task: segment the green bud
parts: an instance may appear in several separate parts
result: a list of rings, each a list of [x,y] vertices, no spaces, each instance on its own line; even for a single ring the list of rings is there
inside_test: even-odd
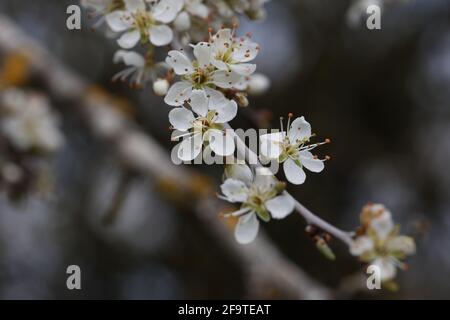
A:
[[[321,253],[328,259],[334,261],[336,258],[333,252],[326,242],[323,238],[319,238],[316,242],[316,246],[320,253]]]

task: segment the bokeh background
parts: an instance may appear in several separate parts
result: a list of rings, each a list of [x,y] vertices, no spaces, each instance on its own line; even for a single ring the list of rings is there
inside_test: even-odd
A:
[[[353,292],[349,298],[388,299],[417,299],[450,298],[450,0],[387,1],[382,17],[382,30],[369,31],[364,24],[348,25],[347,14],[352,1],[300,0],[275,0],[267,5],[268,15],[266,21],[254,23],[243,20],[240,32],[253,32],[253,40],[260,43],[262,50],[258,60],[258,70],[272,78],[272,88],[266,95],[250,99],[251,107],[241,111],[241,116],[233,121],[233,127],[249,128],[257,125],[278,128],[278,118],[290,112],[307,117],[320,137],[333,139],[331,144],[320,150],[332,157],[322,174],[309,174],[305,185],[288,188],[307,207],[343,229],[352,229],[357,225],[360,208],[367,202],[382,202],[389,208],[406,233],[416,237],[418,253],[409,260],[409,270],[398,275],[400,289],[396,292]],[[56,186],[51,200],[31,197],[13,205],[4,195],[0,195],[0,299],[51,299],[135,299],[246,298],[243,269],[215,244],[206,227],[159,194],[152,179],[143,177],[133,179],[115,225],[106,227],[98,223],[113,200],[115,190],[123,170],[105,145],[91,136],[81,121],[57,101],[51,101],[63,116],[63,128],[67,143],[51,162]],[[90,32],[91,22],[84,15],[82,31],[70,31],[65,28],[66,7],[77,1],[45,0],[1,0],[0,13],[10,17],[30,36],[38,40],[69,68],[94,84],[101,85],[116,96],[129,101],[128,115],[170,152],[172,146],[167,118],[169,109],[149,88],[137,91],[109,80],[122,67],[111,63],[116,44],[99,32]],[[345,281],[362,268],[342,244],[334,243],[337,261],[331,262],[322,257],[304,232],[305,224],[298,215],[293,214],[286,219],[263,225],[271,239],[280,251],[318,281],[336,291],[346,285]],[[82,291],[66,290],[66,266],[77,263],[82,269]],[[198,170],[219,184],[222,174],[221,168],[196,166]],[[39,81],[28,85],[39,90]]]

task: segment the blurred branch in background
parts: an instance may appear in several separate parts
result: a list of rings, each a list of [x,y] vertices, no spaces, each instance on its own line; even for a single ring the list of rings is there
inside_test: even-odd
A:
[[[68,70],[45,49],[18,29],[13,22],[4,16],[0,16],[0,53],[7,56],[18,55],[24,58],[30,69],[30,74],[39,78],[52,98],[62,102],[69,107],[64,111],[79,112],[88,125],[93,135],[111,148],[124,166],[125,173],[140,173],[154,178],[159,184],[161,192],[177,205],[185,207],[189,205],[194,218],[204,224],[214,237],[241,266],[245,274],[247,294],[249,298],[286,298],[325,299],[333,297],[332,291],[313,280],[295,264],[285,259],[275,246],[274,247],[263,233],[252,245],[243,246],[236,243],[226,225],[217,216],[218,209],[221,205],[212,195],[213,188],[207,178],[191,170],[173,164],[167,151],[118,111],[112,96],[87,84],[79,77]]]

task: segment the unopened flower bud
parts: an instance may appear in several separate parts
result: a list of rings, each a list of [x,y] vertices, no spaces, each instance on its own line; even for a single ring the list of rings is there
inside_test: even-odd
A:
[[[262,74],[258,73],[251,75],[250,77],[248,85],[248,93],[252,95],[261,95],[265,93],[270,87],[270,81],[268,77]]]
[[[177,31],[184,31],[188,30],[191,26],[191,21],[188,13],[186,12],[181,12],[177,17],[174,22],[174,25]]]
[[[240,107],[246,107],[250,104],[249,103],[248,99],[244,93],[239,92],[239,93],[236,94],[236,98],[237,102]]]
[[[169,82],[165,79],[158,78],[153,84],[153,89],[155,94],[161,96],[163,96],[167,94],[169,87]]]

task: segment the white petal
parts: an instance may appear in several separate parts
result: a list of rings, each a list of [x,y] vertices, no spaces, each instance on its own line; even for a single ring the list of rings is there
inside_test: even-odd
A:
[[[274,188],[277,181],[275,177],[270,169],[265,167],[260,167],[255,170],[254,184],[261,190],[266,191],[268,191]]]
[[[256,65],[255,64],[243,63],[241,64],[230,64],[229,66],[232,71],[240,75],[245,76],[249,76],[254,73],[256,69]]]
[[[201,134],[199,133],[198,133],[193,136],[185,139],[179,144],[178,153],[178,157],[183,161],[190,161],[196,158],[200,153],[202,149],[203,142],[203,138]]]
[[[324,168],[324,161],[319,159],[315,159],[312,153],[308,151],[304,150],[299,152],[299,158],[302,165],[310,171],[313,172],[317,172],[315,173],[321,172]]]
[[[228,64],[220,60],[216,59],[213,57],[212,56],[210,63],[218,69],[221,70],[225,71],[229,71],[229,69]]]
[[[415,253],[416,249],[415,243],[413,239],[413,238],[406,236],[397,236],[387,242],[387,250],[390,252],[401,252],[407,255],[410,255]]]
[[[232,33],[231,29],[226,28],[228,29],[222,29],[217,32],[213,37],[213,48],[215,53],[222,53],[222,54],[228,50],[231,46],[233,41]]]
[[[256,43],[246,40],[248,41],[241,41],[237,46],[233,52],[232,58],[234,61],[241,62],[247,62],[251,61],[256,58],[257,55],[259,51],[259,47]]]
[[[218,70],[213,73],[212,78],[212,83],[221,88],[231,88],[237,83],[241,80],[242,76],[233,72],[224,71],[222,70]]]
[[[214,89],[208,88],[210,87],[205,87],[204,90],[208,99],[209,99],[209,105],[212,106],[218,105],[222,102],[225,97],[224,96],[221,92]]]
[[[248,193],[249,191],[245,183],[239,180],[231,179],[227,179],[221,186],[221,190],[223,194],[227,197],[228,201],[233,202],[231,203],[239,202],[241,203],[246,201],[248,197]]]
[[[207,133],[209,137],[209,145],[216,154],[220,156],[228,156],[234,153],[235,149],[235,145],[234,136],[226,131],[225,132],[218,130],[214,129],[210,129]]]
[[[305,139],[309,139],[311,136],[311,125],[305,120],[303,116],[298,118],[297,118],[293,121],[289,130],[288,135],[289,139],[292,144],[296,143],[297,139],[301,141]]]
[[[267,92],[267,91],[270,87],[271,83],[269,78],[268,77],[264,75],[259,73],[256,73],[251,75],[249,80],[248,83],[248,93],[252,95],[261,95]]]
[[[252,183],[253,179],[253,175],[252,171],[248,165],[244,164],[234,164],[230,165],[227,165],[225,170],[225,174],[227,178],[234,179],[242,181],[248,185]]]
[[[173,32],[171,28],[165,25],[158,25],[160,26],[155,26],[151,27],[149,31],[150,35],[150,42],[156,46],[162,46],[167,45],[172,42],[173,36]]]
[[[277,133],[265,134],[260,136],[260,153],[264,156],[270,159],[278,159],[282,151],[281,142],[283,139],[283,133],[281,132],[275,132]]]
[[[118,45],[124,49],[128,49],[132,48],[139,42],[140,38],[140,32],[137,30],[133,30],[123,34],[117,41]]]
[[[130,16],[126,11],[117,10],[107,14],[105,17],[107,23],[111,30],[115,32],[122,32],[130,28],[131,27],[134,20]]]
[[[190,4],[188,1],[186,8],[187,11],[191,14],[199,17],[205,19],[207,18],[209,14],[209,10],[207,6],[201,3],[199,2],[201,1],[190,1]]]
[[[294,203],[291,198],[285,195],[280,195],[266,202],[266,207],[269,211],[274,219],[282,219],[284,218],[292,212],[294,208]]]
[[[293,161],[292,159],[288,158],[283,164],[284,172],[287,180],[291,183],[297,185],[303,184],[306,178],[306,176],[304,170]]]
[[[174,25],[177,31],[187,31],[191,26],[191,19],[188,13],[184,11],[177,15],[177,17],[174,22]]]
[[[162,0],[152,8],[153,17],[158,21],[164,23],[169,23],[175,20],[176,17],[181,8],[178,0]]]
[[[379,239],[383,240],[386,239],[391,232],[394,227],[394,225],[391,214],[389,211],[385,210],[382,215],[376,217],[372,219],[370,223],[370,227],[375,231]]]
[[[193,90],[190,99],[190,105],[193,111],[199,115],[203,116],[204,118],[207,114],[208,110],[208,98],[206,97],[206,93],[202,90]]]
[[[381,281],[383,282],[385,281],[392,280],[396,275],[396,268],[393,262],[388,258],[377,258],[372,264],[372,265],[377,266],[380,270]]]
[[[122,57],[123,60],[126,65],[130,66],[134,66],[139,68],[144,67],[145,63],[145,60],[143,56],[136,52],[132,51],[128,52],[125,52]]]
[[[192,63],[186,56],[186,55],[178,51],[174,50],[173,50],[168,53],[168,57],[166,58],[166,62],[170,67],[174,69],[175,73],[178,75],[183,75],[192,73],[194,70]]]
[[[216,117],[214,118],[216,123],[225,123],[230,121],[236,117],[238,108],[237,103],[233,100],[223,99],[225,100],[215,106],[214,106],[210,104],[210,110],[215,110],[216,112]]]
[[[368,251],[370,251],[374,249],[374,244],[370,237],[366,236],[360,236],[353,241],[350,246],[350,253],[355,256],[359,256]]]
[[[235,229],[235,237],[238,243],[243,244],[247,244],[252,242],[256,238],[259,228],[259,222],[255,214],[252,212],[241,217],[240,217]]]
[[[190,98],[192,92],[192,88],[190,84],[186,82],[182,81],[179,81],[172,85],[164,99],[165,103],[172,106],[179,106],[183,105],[184,101]]]
[[[145,4],[143,0],[124,0],[125,6],[128,11],[134,11],[141,10],[145,10]]]
[[[193,127],[193,123],[195,119],[195,118],[191,111],[184,108],[174,108],[176,109],[172,109],[169,113],[169,121],[174,128],[181,131],[186,131],[191,128]]]
[[[209,43],[203,42],[199,43],[193,47],[193,52],[195,57],[198,62],[200,67],[203,68],[207,67],[210,63],[211,55],[211,47]]]

